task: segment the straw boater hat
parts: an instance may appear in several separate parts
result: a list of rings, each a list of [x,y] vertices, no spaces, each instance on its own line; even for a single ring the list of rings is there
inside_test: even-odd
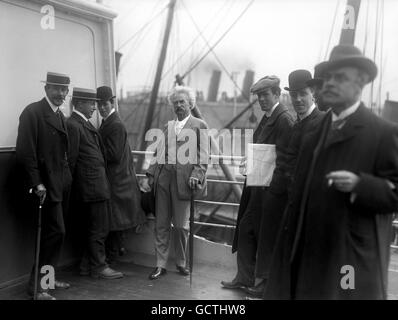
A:
[[[377,75],[377,67],[375,63],[371,60],[363,55],[360,50],[356,47],[351,45],[336,45],[332,50],[328,61],[323,62],[315,66],[315,73],[321,78],[323,78],[325,73],[330,70],[342,67],[355,67],[366,72],[369,76],[368,83],[374,80]]]
[[[301,70],[296,70],[290,73],[288,78],[289,86],[290,87],[285,87],[284,89],[288,91],[297,91],[305,88],[309,86],[308,82],[314,80],[312,77],[311,73],[309,71],[300,69]]]
[[[68,75],[52,72],[47,72],[47,77],[45,81],[40,81],[47,84],[65,86],[69,86],[70,82],[70,79]]]
[[[72,98],[76,99],[91,100],[96,101],[100,100],[97,98],[96,90],[91,89],[74,87],[73,90]]]

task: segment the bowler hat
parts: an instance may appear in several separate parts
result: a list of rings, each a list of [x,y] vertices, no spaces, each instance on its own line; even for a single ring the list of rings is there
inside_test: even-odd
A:
[[[301,70],[296,70],[290,73],[288,78],[289,86],[290,87],[285,87],[284,89],[288,91],[296,91],[300,90],[309,86],[307,81],[313,80],[311,73],[309,71],[300,69]]]
[[[72,98],[79,99],[96,101],[100,99],[98,99],[96,94],[96,90],[91,89],[74,87],[73,90]]]
[[[253,85],[250,90],[254,94],[265,90],[272,87],[279,87],[280,81],[280,80],[277,76],[273,75],[269,76],[266,76],[262,78]]]
[[[98,87],[96,93],[98,99],[103,101],[107,101],[111,99],[116,97],[117,96],[113,95],[112,90],[110,87],[106,86],[100,86],[102,87]]]
[[[70,82],[70,79],[68,75],[52,72],[47,72],[47,77],[45,81],[40,81],[47,84],[65,86],[69,86]]]
[[[315,66],[315,73],[319,75],[319,77],[323,78],[325,73],[330,70],[342,67],[355,67],[366,72],[369,76],[368,83],[374,80],[377,75],[377,67],[375,63],[370,59],[364,56],[358,48],[354,46],[350,45],[336,45],[332,50],[328,61],[325,61]]]

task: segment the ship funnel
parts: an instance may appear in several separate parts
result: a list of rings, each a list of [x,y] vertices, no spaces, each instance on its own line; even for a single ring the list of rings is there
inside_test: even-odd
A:
[[[221,75],[221,71],[219,70],[213,70],[209,86],[207,102],[216,102],[220,83]]]

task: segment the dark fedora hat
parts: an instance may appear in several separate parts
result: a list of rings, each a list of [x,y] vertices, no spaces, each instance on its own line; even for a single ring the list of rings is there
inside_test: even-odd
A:
[[[309,81],[313,80],[311,73],[307,70],[299,69],[301,70],[296,70],[290,73],[288,78],[289,86],[290,87],[285,87],[284,89],[288,91],[296,91],[309,87],[308,82]]]
[[[372,81],[376,78],[377,74],[377,67],[375,63],[370,59],[364,56],[360,50],[356,47],[351,45],[336,45],[332,50],[330,54],[329,60],[321,63],[315,66],[315,72],[319,77],[323,78],[325,73],[330,70],[342,67],[355,67],[365,72],[369,75],[369,79],[368,83]]]
[[[65,86],[69,86],[70,82],[70,79],[68,75],[52,72],[47,72],[47,77],[45,81],[40,81],[47,84]]]
[[[98,99],[103,101],[107,101],[111,99],[116,97],[113,93],[111,88],[107,86],[100,86],[102,87],[98,87],[96,93]]]
[[[77,99],[90,100],[97,101],[100,99],[98,99],[96,94],[96,90],[91,89],[74,87],[73,89],[72,98]]]

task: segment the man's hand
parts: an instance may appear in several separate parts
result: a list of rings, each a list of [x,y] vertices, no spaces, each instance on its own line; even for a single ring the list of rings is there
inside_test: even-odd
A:
[[[194,177],[190,177],[189,180],[189,187],[193,190],[197,189],[197,188],[199,184],[199,179]]]
[[[43,204],[45,200],[46,196],[46,189],[44,185],[42,184],[40,184],[36,186],[34,191],[37,196],[38,196],[40,200],[40,204]]]
[[[151,187],[149,188],[153,188],[154,182],[154,177],[151,175],[149,175],[148,178],[148,185]]]
[[[338,190],[342,192],[352,192],[358,183],[360,179],[357,175],[351,172],[342,170],[340,171],[333,171],[326,175],[326,179],[328,179],[328,184],[329,186],[334,185],[334,187]]]

